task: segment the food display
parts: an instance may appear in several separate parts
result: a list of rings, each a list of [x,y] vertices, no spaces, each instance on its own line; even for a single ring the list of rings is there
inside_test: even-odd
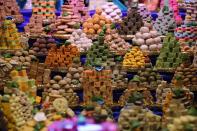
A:
[[[16,23],[22,23],[23,21],[23,17],[20,13],[20,11],[16,1],[14,0],[8,0],[4,1],[6,0],[1,0],[0,3],[0,22],[2,22],[6,17],[10,16],[14,18]]]
[[[48,67],[53,68],[57,68],[55,69],[61,68],[65,68],[63,69],[70,67],[73,61],[73,58],[79,55],[79,52],[76,46],[68,45],[64,45],[59,47],[55,46],[53,47],[48,51],[48,54],[46,58],[45,63]]]
[[[78,30],[73,31],[72,35],[71,35],[69,40],[67,40],[71,43],[73,44],[71,45],[77,46],[78,50],[81,52],[87,52],[92,45],[92,40],[86,37],[88,36],[84,33],[83,32],[81,29],[76,29]]]
[[[121,24],[120,23],[120,28],[118,30],[120,35],[134,35],[143,25],[143,20],[139,13],[138,14],[138,9],[136,8],[130,8],[126,17],[124,17]]]
[[[112,22],[117,22],[117,23],[121,22],[122,13],[120,9],[119,9],[117,5],[116,5],[112,2],[108,2],[106,3],[102,6],[101,7],[102,11],[102,15],[108,19],[112,20]]]
[[[162,47],[162,39],[157,31],[153,29],[150,23],[145,23],[145,26],[144,26],[140,28],[140,32],[138,32],[136,33],[134,38],[133,39],[133,43],[139,46],[140,46],[140,48],[143,52],[148,53],[150,54],[156,52],[154,53],[158,53]]]
[[[19,49],[23,48],[20,40],[20,37],[15,24],[14,25],[13,21],[9,20],[5,20],[1,23],[3,24],[0,24],[0,49],[11,49],[11,50],[15,49]]]
[[[118,55],[124,55],[131,47],[132,46],[128,43],[122,38],[121,37],[115,30],[112,30],[112,34],[107,34],[105,37],[105,42],[108,46],[110,51],[113,52]]]

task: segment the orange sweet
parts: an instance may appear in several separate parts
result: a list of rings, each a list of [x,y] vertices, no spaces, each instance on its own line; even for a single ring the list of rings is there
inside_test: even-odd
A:
[[[102,30],[103,29],[98,29],[97,32],[98,35]]]
[[[99,17],[94,17],[93,20],[94,25],[95,24],[99,23]]]
[[[102,9],[101,8],[97,8],[96,10],[96,14],[101,15],[102,11]]]
[[[89,34],[95,34],[95,30],[92,28],[91,27],[88,31]]]
[[[102,26],[105,25],[105,21],[104,20],[100,20],[99,24]]]
[[[88,28],[84,28],[83,30],[85,34],[86,33],[87,35],[88,31]]]
[[[88,22],[84,22],[83,25],[83,27],[87,27],[88,26]]]
[[[100,25],[96,24],[94,24],[93,28],[96,30],[100,29]]]

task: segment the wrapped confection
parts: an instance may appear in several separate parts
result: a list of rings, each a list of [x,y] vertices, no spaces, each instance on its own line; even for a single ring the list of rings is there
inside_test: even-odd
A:
[[[108,105],[112,105],[113,103],[112,93],[112,89],[111,70],[103,70],[99,71],[95,70],[85,70],[83,73],[83,82],[82,82],[84,97],[84,103],[85,105],[89,105],[92,104],[92,98],[95,97],[100,97],[104,100],[104,104]]]
[[[70,39],[68,40],[70,43],[78,48],[80,52],[87,52],[92,45],[92,40],[88,38],[87,37],[85,33],[82,33],[84,32],[80,29],[78,29],[74,31],[70,37]]]
[[[111,31],[111,24],[112,24],[111,20],[102,15],[102,9],[98,8],[97,7],[96,12],[93,16],[93,17],[86,20],[87,21],[83,23],[83,30],[87,35],[94,36],[99,34],[102,30],[104,26],[107,28],[106,33],[110,33]]]
[[[117,22],[117,23],[121,22],[122,18],[121,20],[122,14],[122,13],[120,9],[119,9],[117,5],[116,5],[112,2],[108,2],[106,3],[102,6],[101,7],[102,11],[102,15],[108,19],[112,20],[112,22]]]
[[[20,10],[18,6],[16,1],[14,0],[5,0],[7,1],[3,0],[0,0],[0,22],[2,22],[6,17],[11,16],[13,17],[15,22],[18,23],[22,23],[23,21],[23,17],[20,13]]]
[[[184,56],[181,52],[180,45],[173,35],[172,33],[168,33],[168,35],[164,39],[163,46],[161,50],[160,54],[156,62],[156,66],[155,67],[160,70],[172,70],[172,71],[181,64]]]
[[[68,102],[69,106],[77,106],[79,101],[79,97],[77,95],[73,90],[68,84],[70,79],[62,78],[62,76],[56,75],[56,77],[55,75],[46,86],[44,89],[43,96],[45,100],[48,97],[55,98],[64,97]],[[53,103],[53,98],[52,101]]]
[[[136,33],[135,36],[132,41],[133,41],[133,43],[141,47],[139,48],[144,52],[149,54],[154,53],[159,53],[161,48],[162,48],[162,39],[157,31],[153,29],[151,24],[149,23],[145,23],[145,26],[141,27],[139,32]]]
[[[56,69],[61,68],[66,69],[71,66],[74,57],[79,56],[79,52],[77,47],[72,45],[64,45],[59,47],[56,46],[52,47],[48,52],[48,54],[45,61],[45,64],[49,67],[54,69],[55,67]]]
[[[34,54],[40,56],[47,55],[48,51],[51,47],[55,46],[56,44],[55,40],[52,38],[39,38],[35,41],[37,42],[34,42],[32,48],[31,46],[31,50],[32,50],[36,53]]]
[[[107,34],[105,37],[105,42],[108,46],[110,51],[113,52],[118,55],[124,55],[131,47],[131,45],[122,38],[121,37],[115,30],[112,30],[111,34]]]
[[[5,20],[1,23],[3,24],[0,24],[0,49],[12,49],[10,50],[17,49],[22,49],[23,47],[21,43],[21,40],[15,24],[14,25],[13,21],[9,20]]]

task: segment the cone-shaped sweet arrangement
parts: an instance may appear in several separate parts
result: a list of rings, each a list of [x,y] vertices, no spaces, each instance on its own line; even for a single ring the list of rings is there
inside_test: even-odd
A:
[[[29,22],[27,26],[25,26],[25,32],[26,32],[33,36],[37,36],[44,33],[45,28],[43,26],[43,22],[44,20],[48,20],[49,23],[53,22],[53,20],[55,17],[55,1],[51,0],[32,0],[32,7],[33,5],[32,12],[32,17],[30,19],[30,24]]]
[[[106,2],[106,4],[102,6],[101,7],[102,11],[102,15],[106,17],[108,19],[112,20],[112,22],[119,22],[117,23],[121,22],[121,19],[122,15],[121,10],[118,8],[119,7],[112,2]]]
[[[161,35],[165,35],[167,34],[170,27],[171,27],[175,28],[176,24],[174,19],[173,16],[173,12],[170,7],[164,6],[160,11],[158,15],[158,19],[157,17],[156,21],[153,22],[153,26],[155,30],[156,29]]]
[[[105,38],[105,42],[108,46],[110,51],[115,53],[117,55],[124,55],[131,47],[131,45],[122,38],[121,37],[115,30],[112,30],[111,33],[106,35]]]
[[[162,48],[162,41],[160,36],[158,32],[152,28],[152,27],[151,23],[145,23],[145,25],[144,26],[140,28],[140,31],[136,33],[134,38],[133,39],[133,43],[141,47],[139,48],[144,52],[150,54],[155,53],[159,53],[161,48]]]
[[[48,67],[57,68],[64,68],[66,69],[71,66],[74,57],[79,56],[79,52],[76,46],[68,45],[64,45],[59,47],[55,46],[53,47],[48,51],[48,54],[46,58],[45,63]]]
[[[162,49],[161,50],[161,51],[156,63],[156,68],[160,70],[172,70],[170,69],[174,70],[177,67],[182,63],[183,54],[181,53],[180,46],[179,44],[175,38],[172,33],[169,33],[164,40]]]
[[[22,44],[20,42],[20,37],[15,24],[10,20],[4,20],[2,24],[0,26],[0,49],[20,49],[22,48]]]
[[[17,4],[16,0],[0,0],[0,22],[2,22],[6,17],[11,16],[14,18],[16,23],[22,23],[23,21],[23,17],[20,13],[20,10]]]
[[[80,60],[80,59],[76,57],[76,58],[73,59],[73,63],[72,63],[71,67],[69,67],[68,71],[65,77],[64,76],[64,80],[68,81],[67,82],[65,86],[74,90],[78,90],[82,88],[82,83],[83,81],[82,74],[84,70],[84,67],[81,65]]]
[[[44,88],[43,97],[46,98],[47,96],[52,97],[59,96],[59,97],[63,96],[62,97],[66,98],[67,102],[68,100],[68,105],[71,106],[77,106],[79,101],[79,97],[77,95],[73,90],[73,89],[68,86],[67,83],[68,83],[67,79],[63,79],[61,76],[57,75],[55,76],[54,76],[52,80],[49,81],[51,82],[47,84],[45,90]]]
[[[147,8],[145,4],[139,4],[138,7],[138,11],[140,14],[143,20],[143,21],[147,21],[151,20],[151,16],[149,10],[148,12]]]
[[[88,38],[87,37],[85,33],[82,33],[84,32],[80,29],[78,29],[74,31],[71,36],[69,40],[68,40],[71,44],[72,42],[72,45],[76,46],[80,52],[87,52],[92,45],[92,40]]]
[[[53,35],[54,37],[64,39],[69,39],[70,37],[70,36],[75,29],[79,29],[80,28],[80,24],[81,20],[79,15],[75,15],[74,12],[74,7],[73,5],[66,4],[62,5],[62,12],[61,16],[59,16],[55,22],[56,23],[51,25],[54,29],[55,31]]]
[[[91,18],[87,19],[87,21],[83,23],[83,31],[88,35],[92,36],[92,37],[99,34],[102,30],[103,26],[106,26],[107,30],[106,29],[106,33],[110,33],[111,29],[111,25],[112,23],[110,19],[105,18],[102,14],[102,9],[98,8],[96,10],[96,14],[93,14],[95,15]]]
[[[140,49],[141,48],[134,46],[136,47],[132,47],[132,49],[127,53],[126,54],[124,57],[123,63],[123,67],[130,69],[144,68],[145,66],[145,57],[143,53]]]
[[[143,20],[139,13],[138,14],[138,9],[136,8],[130,8],[128,12],[128,15],[127,16],[123,18],[121,25],[120,23],[120,28],[118,30],[120,35],[134,35],[143,25]]]
[[[83,90],[83,96],[84,104],[87,105],[91,105],[93,103],[93,99],[96,98],[102,98],[102,101],[104,101],[104,104],[108,105],[112,105],[113,104],[112,87],[112,82],[111,77],[112,79],[111,72],[112,74],[111,70],[103,70],[99,71],[95,70],[85,70],[83,73],[83,84],[82,82]]]
[[[26,124],[27,121],[32,119],[33,118],[32,114],[31,114],[33,110],[33,106],[29,98],[25,93],[18,90],[17,89],[17,93],[10,96],[8,95],[4,95],[2,98],[1,102],[1,106],[5,114],[6,115],[10,125],[12,125],[12,127],[11,128],[15,130]]]

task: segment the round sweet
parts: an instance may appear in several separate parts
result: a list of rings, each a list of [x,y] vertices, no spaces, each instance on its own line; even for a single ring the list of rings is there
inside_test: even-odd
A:
[[[146,45],[141,45],[140,48],[143,52],[144,51],[148,50],[148,46]]]

